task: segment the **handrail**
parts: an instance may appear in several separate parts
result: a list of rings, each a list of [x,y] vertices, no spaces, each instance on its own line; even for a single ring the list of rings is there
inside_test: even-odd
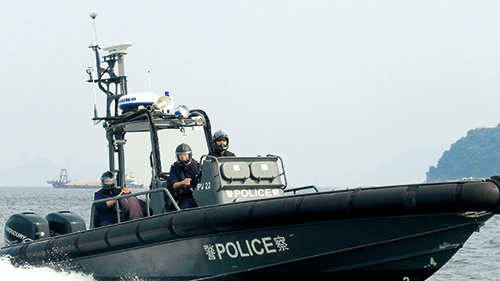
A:
[[[136,197],[142,195],[147,195],[158,192],[163,192],[167,194],[176,209],[177,210],[181,210],[180,209],[170,193],[166,188],[159,188],[155,189],[133,193],[128,194],[124,195],[105,198],[93,201],[91,208],[90,224],[90,228],[94,228],[94,220],[95,206],[96,204],[113,200],[115,201],[115,209],[117,213],[117,220],[119,224],[121,221],[120,211],[119,206],[116,202],[121,199],[132,197]],[[149,198],[146,198],[146,202],[147,216],[151,216],[150,211],[150,205],[149,207],[150,202]]]
[[[281,176],[282,176],[284,180],[284,187],[283,185],[282,190],[285,190],[287,187],[287,181],[285,173],[283,161],[281,157],[277,155],[269,154],[268,153],[267,157],[275,157],[278,159],[280,163],[282,168],[282,173],[278,175]]]

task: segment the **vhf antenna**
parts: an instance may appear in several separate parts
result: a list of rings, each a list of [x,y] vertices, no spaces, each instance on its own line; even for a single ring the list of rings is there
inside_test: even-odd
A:
[[[89,14],[90,16],[93,20],[94,33],[95,37],[95,44],[97,44],[97,36],[96,27],[95,18],[96,18],[98,14],[95,12],[93,12]]]
[[[151,93],[151,74],[149,69],[148,71],[148,79],[149,93]]]
[[[93,19],[93,24],[94,30],[95,40],[92,44],[92,46],[98,46],[97,43],[97,38],[96,25],[95,18],[96,18],[98,14],[95,12],[93,12],[88,15]],[[93,88],[94,106],[94,118],[98,118],[98,115],[96,101],[96,91],[95,87],[96,87],[95,83],[93,81]],[[95,74],[91,72],[93,72],[89,67],[91,77],[91,81],[92,80],[94,76],[92,75]],[[96,68],[93,68],[98,70],[96,64]]]

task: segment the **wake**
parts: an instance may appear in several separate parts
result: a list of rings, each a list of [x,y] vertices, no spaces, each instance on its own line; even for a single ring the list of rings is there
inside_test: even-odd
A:
[[[0,259],[0,280],[14,280],[21,281],[26,280],[49,281],[96,281],[91,275],[86,275],[81,273],[73,272],[59,272],[54,270],[47,267],[34,267],[30,266],[14,267],[11,263],[8,258],[2,257]]]

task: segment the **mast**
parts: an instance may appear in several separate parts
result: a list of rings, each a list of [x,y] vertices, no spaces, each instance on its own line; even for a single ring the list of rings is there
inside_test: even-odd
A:
[[[159,97],[151,93],[149,81],[149,93],[140,93],[128,95],[127,90],[127,76],[125,75],[124,58],[131,43],[125,43],[104,48],[101,50],[107,52],[106,56],[100,54],[101,49],[97,41],[97,35],[89,47],[95,54],[95,70],[91,66],[86,70],[89,77],[88,82],[98,86],[101,91],[106,94],[106,116],[98,116],[96,106],[94,108],[94,116],[93,120],[97,123],[102,122],[108,143],[109,170],[117,173],[117,186],[125,187],[126,181],[124,145],[126,144],[125,133],[149,131],[151,145],[150,162],[152,175],[151,188],[159,188],[167,186],[166,178],[163,174],[162,169],[158,131],[165,129],[178,129],[183,130],[187,127],[202,126],[204,130],[206,143],[210,151],[212,141],[210,120],[204,111],[200,109],[189,110],[186,106],[180,105],[172,111],[173,103],[167,90],[164,96]],[[96,13],[91,13],[91,17],[94,21],[94,30],[95,34],[95,23]]]
[[[131,43],[125,43],[104,48],[103,51],[109,52],[101,58],[100,51],[101,49],[97,42],[97,37],[95,25],[95,19],[98,13],[91,13],[90,16],[93,20],[94,24],[95,41],[93,41],[89,47],[95,52],[95,72],[90,66],[87,70],[90,79],[86,82],[97,84],[98,88],[106,94],[106,114],[103,118],[98,116],[96,106],[94,109],[94,116],[93,120],[97,122],[104,121],[103,126],[106,130],[106,137],[108,142],[109,162],[109,170],[117,173],[117,186],[125,187],[125,170],[124,147],[126,141],[124,138],[125,133],[121,130],[114,130],[108,125],[117,119],[119,114],[118,101],[121,97],[127,94],[127,79],[124,68],[124,57],[127,53],[127,48],[131,46]],[[118,158],[118,168],[115,164],[115,158]]]

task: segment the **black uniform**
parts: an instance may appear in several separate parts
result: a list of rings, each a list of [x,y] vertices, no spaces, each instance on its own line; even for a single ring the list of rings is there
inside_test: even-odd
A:
[[[210,156],[219,157],[232,156],[236,156],[235,154],[227,150],[224,151],[223,155],[220,155],[220,151],[219,153],[214,150],[216,149],[213,149],[209,154]]]
[[[198,206],[196,202],[193,197],[192,192],[195,187],[196,181],[199,171],[199,165],[193,158],[190,164],[186,166],[182,166],[177,162],[171,165],[169,177],[169,181],[171,188],[174,183],[182,181],[187,178],[191,178],[192,179],[190,187],[186,185],[175,188],[177,189],[172,189],[174,197],[178,202],[179,208],[183,209],[188,208],[196,207]]]

